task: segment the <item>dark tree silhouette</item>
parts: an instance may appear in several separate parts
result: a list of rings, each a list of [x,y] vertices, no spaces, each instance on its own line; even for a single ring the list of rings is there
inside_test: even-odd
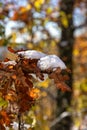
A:
[[[68,24],[67,28],[61,21],[61,29],[62,29],[61,40],[59,44],[58,45],[60,56],[64,61],[68,67],[71,71],[71,73],[69,75],[70,79],[68,83],[67,83],[71,89],[72,87],[72,81],[73,83],[72,76],[73,76],[72,73],[73,70],[72,55],[74,40],[73,34],[74,30],[73,21],[73,15],[74,1],[72,0],[66,0],[68,1],[62,0],[60,4],[61,4],[60,7],[60,13],[61,15],[61,12],[64,12],[67,18],[67,22]],[[58,107],[58,116],[63,112],[67,110],[68,107],[71,103],[71,99],[72,93],[67,93],[69,92],[63,93],[62,94],[59,90],[58,92],[58,101],[57,99]],[[60,129],[63,130],[70,130],[70,125],[71,127],[72,120],[70,116],[67,116],[69,117],[65,118],[62,120],[60,122],[56,127],[56,130]],[[60,15],[60,19],[60,21],[62,16]]]

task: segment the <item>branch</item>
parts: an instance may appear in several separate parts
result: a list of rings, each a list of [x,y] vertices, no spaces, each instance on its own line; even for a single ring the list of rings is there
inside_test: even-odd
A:
[[[71,115],[71,113],[67,112],[63,112],[62,114],[51,122],[50,128],[51,128],[61,121],[62,119]]]
[[[86,22],[78,26],[74,26],[75,29],[77,29],[87,26],[87,23]]]
[[[19,111],[18,116],[18,122],[19,120],[18,124],[19,122],[18,129],[19,130],[21,130],[21,115]]]

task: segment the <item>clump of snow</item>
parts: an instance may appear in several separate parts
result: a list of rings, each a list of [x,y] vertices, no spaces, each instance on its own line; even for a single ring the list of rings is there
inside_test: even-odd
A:
[[[2,62],[2,64],[7,65],[14,65],[18,64],[14,61],[8,61],[6,62]]]
[[[49,68],[54,70],[58,67],[60,67],[62,69],[66,69],[66,65],[64,63],[58,56],[54,55],[47,55],[41,52],[33,50],[29,50],[25,51],[17,52],[18,55],[21,55],[25,58],[30,59],[28,58],[33,59],[39,59],[37,65],[41,70],[45,70],[49,69]]]
[[[26,50],[28,51],[23,51],[16,53],[19,55],[25,56],[24,57],[24,58],[37,59],[39,59],[47,55],[43,53],[38,51],[32,50]]]
[[[66,69],[66,65],[64,63],[58,56],[54,55],[49,55],[41,58],[40,59],[37,64],[38,66],[41,70],[54,69],[58,67],[60,67],[62,69]]]

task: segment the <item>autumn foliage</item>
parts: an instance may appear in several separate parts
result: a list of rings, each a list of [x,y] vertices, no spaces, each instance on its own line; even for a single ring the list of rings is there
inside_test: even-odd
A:
[[[6,58],[4,62],[1,61],[0,64],[0,128],[3,130],[4,130],[6,126],[11,126],[11,123],[18,119],[19,115],[23,114],[31,109],[32,106],[35,105],[36,100],[38,99],[40,90],[33,85],[33,82],[34,78],[32,75],[32,74],[36,75],[36,77],[43,81],[44,79],[44,74],[48,74],[48,76],[49,78],[54,80],[54,82],[58,89],[62,90],[63,91],[70,91],[70,89],[66,84],[65,82],[68,80],[68,76],[65,74],[69,71],[65,70],[61,70],[60,68],[55,68],[57,69],[53,71],[52,69],[44,70],[43,72],[37,65],[37,61],[40,59],[28,59],[24,58],[21,54],[19,55],[17,55],[17,51],[15,51],[10,48],[8,49],[17,57],[15,61],[10,61],[10,59]]]

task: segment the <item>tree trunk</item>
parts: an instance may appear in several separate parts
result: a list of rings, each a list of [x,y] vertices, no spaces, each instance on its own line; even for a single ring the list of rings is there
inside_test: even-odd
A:
[[[73,11],[74,0],[62,0],[60,7],[60,16],[61,14],[61,13],[65,14],[61,16],[60,17],[60,21],[62,17],[68,18],[66,19],[67,21],[66,20],[67,24],[65,27],[64,21],[61,21],[61,30],[62,28],[61,40],[59,44],[58,45],[60,58],[64,61],[67,67],[71,70],[71,74],[69,74],[70,79],[67,84],[68,84],[69,87],[72,88],[72,81],[73,83],[72,76],[73,67],[72,60],[72,54],[74,41],[73,32],[74,32],[73,19],[72,15]],[[58,116],[65,111],[67,111],[67,107],[68,109],[71,103],[71,99],[72,93],[70,92],[66,92],[64,93],[58,90],[58,101],[57,99],[58,103],[57,101],[58,105],[58,113],[57,117]],[[70,130],[70,125],[71,127],[72,120],[70,116],[67,117],[60,121],[59,125],[58,123],[55,130]]]

